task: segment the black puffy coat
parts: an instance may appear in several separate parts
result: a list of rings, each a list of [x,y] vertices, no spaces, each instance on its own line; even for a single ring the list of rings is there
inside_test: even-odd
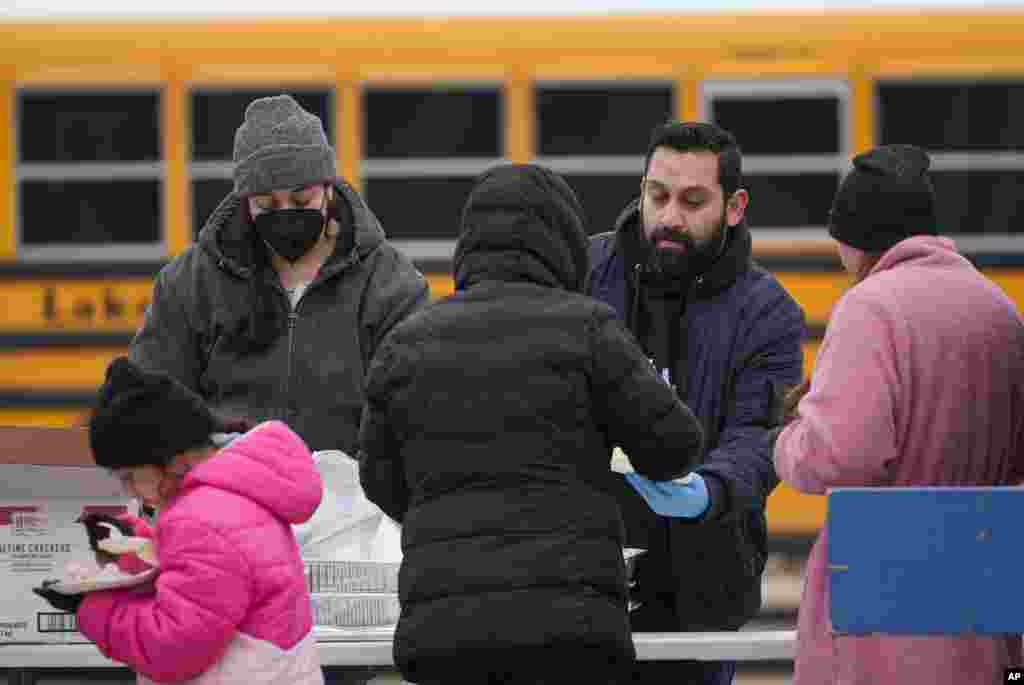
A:
[[[474,671],[519,674],[544,670],[582,649],[598,656],[592,667],[613,669],[635,657],[628,624],[626,582],[622,554],[624,528],[615,500],[597,486],[608,469],[613,445],[621,445],[638,471],[656,480],[678,477],[693,468],[702,446],[702,432],[694,416],[659,377],[611,308],[581,294],[588,271],[588,246],[578,201],[562,178],[538,166],[511,165],[495,168],[480,179],[468,199],[455,258],[456,293],[419,311],[393,329],[371,365],[361,432],[361,480],[368,497],[402,524],[403,559],[399,585],[402,611],[395,638],[395,660],[404,676],[415,683]]]

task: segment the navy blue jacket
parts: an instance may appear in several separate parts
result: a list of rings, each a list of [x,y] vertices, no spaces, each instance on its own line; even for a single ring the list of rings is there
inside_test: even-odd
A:
[[[765,501],[777,484],[768,437],[773,385],[794,386],[802,380],[802,342],[805,326],[802,310],[774,276],[752,261],[750,233],[744,223],[732,228],[723,255],[696,281],[680,322],[687,359],[683,401],[696,415],[704,428],[706,449],[699,472],[704,475],[712,495],[712,508],[699,521],[656,517],[634,491],[614,476],[614,489],[627,526],[627,543],[649,548],[637,570],[639,599],[649,608],[635,615],[643,622],[635,630],[716,630],[737,629],[760,610],[760,580],[766,553]],[[618,220],[615,231],[592,237],[589,294],[610,305],[626,323],[630,322],[638,273],[627,255],[625,231],[639,231],[637,205],[633,202]]]

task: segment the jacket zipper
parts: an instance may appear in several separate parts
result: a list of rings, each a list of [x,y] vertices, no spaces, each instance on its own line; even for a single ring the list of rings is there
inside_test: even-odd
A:
[[[288,317],[288,348],[285,378],[284,397],[285,404],[284,408],[285,422],[291,426],[292,420],[292,405],[290,393],[291,386],[292,366],[296,324],[297,324],[298,315],[297,304],[296,308],[289,312]]]
[[[638,263],[634,266],[633,285],[633,298],[632,305],[628,313],[628,319],[627,324],[630,330],[639,341],[639,331],[637,330],[638,320],[638,311],[640,299],[640,280],[642,265]]]
[[[294,351],[295,331],[299,315],[298,311],[302,301],[314,287],[327,280],[322,273],[318,273],[316,277],[308,284],[305,291],[299,300],[289,312],[288,317],[288,348],[283,392],[285,421],[292,427],[292,405],[290,393]],[[359,254],[355,246],[349,255],[337,266],[336,270],[332,271],[329,277],[333,277],[342,271],[359,262]],[[281,290],[287,300],[289,296]]]

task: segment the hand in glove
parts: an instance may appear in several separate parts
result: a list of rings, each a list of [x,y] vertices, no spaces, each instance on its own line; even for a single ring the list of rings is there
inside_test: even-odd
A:
[[[694,519],[703,515],[710,506],[710,498],[704,478],[696,473],[690,473],[686,477],[670,481],[653,481],[635,473],[626,473],[625,477],[627,481],[647,502],[651,509],[660,516]]]
[[[83,593],[73,594],[63,594],[49,587],[58,581],[44,581],[41,587],[31,589],[34,593],[42,598],[54,608],[59,611],[71,613],[76,613],[85,596]]]

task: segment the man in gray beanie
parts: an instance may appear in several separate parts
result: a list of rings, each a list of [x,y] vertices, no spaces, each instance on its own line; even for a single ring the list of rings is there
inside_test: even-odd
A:
[[[129,358],[146,371],[165,373],[201,396],[214,413],[260,421],[276,419],[286,422],[314,450],[338,449],[354,455],[363,403],[363,374],[381,341],[394,325],[428,300],[428,283],[410,261],[389,244],[376,217],[350,185],[336,176],[335,155],[319,118],[306,110],[291,96],[281,95],[251,101],[234,138],[234,188],[206,220],[197,241],[160,271],[142,327],[131,344]]]
[[[320,119],[302,108],[290,95],[256,99],[246,109],[245,120],[236,133],[234,141],[234,186],[236,194],[249,199],[249,212],[257,234],[272,251],[271,259],[278,257],[284,261],[274,265],[284,273],[295,273],[297,278],[284,277],[286,281],[308,283],[333,249],[326,231],[330,217],[325,211],[331,192],[329,185],[336,175],[335,152],[329,144]],[[289,193],[294,194],[295,189],[322,187],[325,195],[319,206],[313,206],[315,191],[289,202]],[[306,203],[294,201],[308,199]]]
[[[335,152],[328,140],[321,120],[286,94],[252,100],[234,137],[234,189],[210,215],[194,244],[160,271],[143,325],[130,346],[129,357],[145,370],[164,372],[200,394],[214,412],[255,420],[283,419],[314,449],[338,449],[354,454],[362,404],[362,373],[386,332],[429,298],[426,280],[406,257],[389,244],[376,217],[349,184],[336,176]]]

